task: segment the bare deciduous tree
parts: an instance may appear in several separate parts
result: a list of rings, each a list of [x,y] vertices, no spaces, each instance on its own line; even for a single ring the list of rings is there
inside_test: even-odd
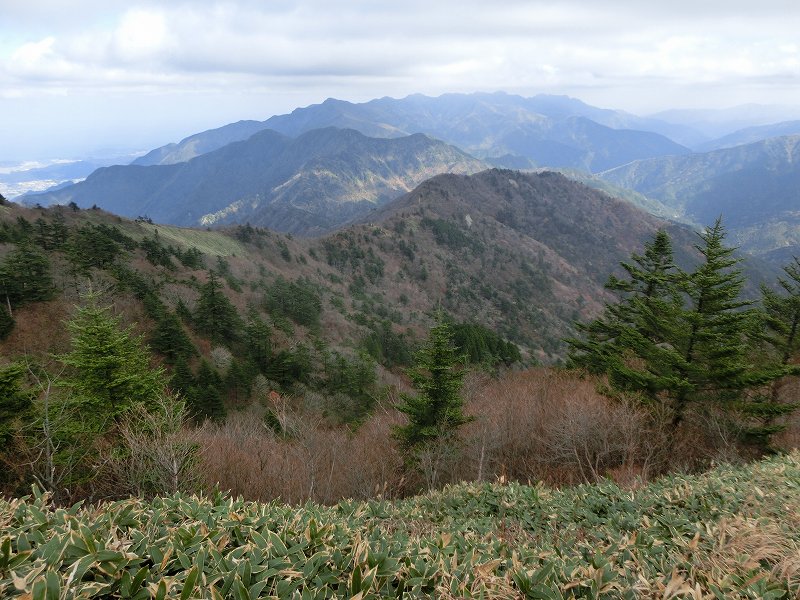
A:
[[[149,410],[141,404],[133,407],[124,415],[119,427],[120,445],[110,451],[109,465],[119,492],[148,496],[174,493],[180,491],[194,491],[198,488],[199,475],[197,467],[199,449],[195,431],[186,426],[188,418],[185,402],[175,394],[165,392],[159,396],[154,407]]]

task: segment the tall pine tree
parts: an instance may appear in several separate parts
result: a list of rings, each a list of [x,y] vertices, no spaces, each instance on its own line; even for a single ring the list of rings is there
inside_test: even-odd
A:
[[[629,276],[626,280],[612,279],[608,286],[622,296],[620,302],[607,306],[603,316],[587,325],[579,325],[583,338],[570,340],[572,365],[607,374],[612,389],[636,392],[651,402],[667,404],[672,430],[677,429],[694,409],[704,412],[719,408],[750,437],[764,445],[773,430],[764,425],[764,416],[772,411],[762,392],[764,386],[787,371],[779,365],[756,365],[751,358],[752,336],[759,316],[749,302],[740,299],[744,281],[734,249],[724,244],[725,230],[719,220],[701,234],[696,248],[702,260],[692,273],[686,274],[674,267],[666,234],[659,233],[642,256],[634,255],[632,263],[622,265]]]
[[[751,302],[740,299],[744,281],[738,258],[734,257],[735,248],[724,245],[725,231],[719,219],[700,236],[702,242],[695,246],[702,258],[701,263],[684,282],[683,288],[688,298],[688,307],[683,316],[684,324],[681,338],[674,344],[681,349],[683,360],[680,371],[687,384],[674,398],[672,425],[676,428],[683,420],[690,404],[700,402],[705,407],[711,403],[729,412],[741,401],[746,391],[770,380],[770,372],[756,370],[748,360],[749,346],[748,334],[752,331],[753,320],[757,317]]]
[[[783,268],[786,276],[778,278],[778,285],[783,290],[783,294],[762,285],[762,303],[765,311],[766,339],[776,350],[779,354],[781,364],[787,365],[792,357],[800,351],[800,259],[794,257],[793,262]]]
[[[0,265],[0,295],[9,308],[14,305],[29,302],[36,302],[50,299],[54,290],[49,261],[44,254],[29,244],[23,243],[8,255]]]
[[[15,420],[22,419],[30,407],[35,394],[31,390],[26,390],[24,385],[25,373],[24,366],[17,364],[13,364],[0,367],[0,447],[7,448],[13,434],[13,424]]]
[[[223,421],[226,415],[226,411],[222,396],[223,382],[219,374],[209,365],[207,361],[203,360],[198,370],[194,385],[187,396],[187,407],[196,423],[209,419],[216,421]]]

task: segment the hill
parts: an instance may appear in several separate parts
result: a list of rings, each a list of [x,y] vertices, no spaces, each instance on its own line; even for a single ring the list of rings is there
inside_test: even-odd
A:
[[[557,490],[541,486],[478,484],[452,486],[438,492],[401,501],[342,502],[330,507],[307,503],[303,507],[247,502],[218,494],[213,497],[174,496],[146,501],[137,499],[68,509],[51,507],[46,496],[0,501],[0,591],[4,596],[18,593],[97,597],[255,597],[462,598],[670,597],[767,598],[793,597],[800,593],[798,582],[800,459],[797,453],[742,467],[721,466],[701,476],[672,476],[631,491],[607,482]]]
[[[369,138],[355,131],[326,128],[308,132],[294,139],[271,130],[264,130],[241,142],[236,142],[187,162],[158,166],[117,166],[98,170],[82,182],[53,192],[26,197],[26,202],[46,205],[75,203],[81,207],[97,206],[126,217],[146,216],[160,223],[188,226],[234,223],[245,223],[293,233],[316,234],[332,229],[410,189],[425,179],[441,172],[474,172],[485,167],[483,163],[450,146],[421,134],[393,139]]]
[[[563,349],[559,341],[572,328],[572,322],[598,310],[606,293],[603,287],[609,274],[660,227],[666,227],[675,239],[676,252],[683,265],[693,263],[695,234],[687,228],[657,219],[631,205],[552,172],[533,174],[494,169],[469,176],[441,175],[424,182],[412,192],[363,218],[364,225],[352,227],[323,240],[330,260],[347,272],[349,247],[363,253],[371,250],[384,264],[384,273],[395,281],[393,293],[401,291],[414,302],[423,299],[432,306],[440,302],[448,311],[473,317],[526,348],[536,348],[536,354],[548,362],[559,356]],[[376,243],[363,244],[370,235]]]
[[[329,127],[350,128],[372,137],[398,137],[420,132],[445,141],[481,158],[496,158],[511,154],[518,161],[525,159],[538,166],[579,168],[592,171],[604,170],[637,159],[663,155],[688,153],[687,148],[668,139],[663,134],[694,137],[679,126],[672,126],[662,121],[637,117],[623,112],[597,108],[568,97],[543,95],[529,98],[502,93],[447,94],[434,98],[417,94],[400,99],[383,98],[357,104],[331,98],[320,104],[299,108],[288,114],[274,116],[263,122],[262,126],[294,137],[314,129]],[[202,147],[213,148],[235,129],[231,125],[188,138],[176,146],[171,145],[153,151],[140,164],[167,164],[195,156]],[[238,131],[242,138],[251,134],[248,128]]]
[[[797,213],[800,185],[800,136],[786,136],[701,154],[657,158],[639,161],[604,172],[599,176],[615,185],[632,189],[660,202],[674,211],[676,217],[699,223],[708,223],[722,215],[736,243],[748,252],[767,255],[774,250],[800,247],[800,218]]]

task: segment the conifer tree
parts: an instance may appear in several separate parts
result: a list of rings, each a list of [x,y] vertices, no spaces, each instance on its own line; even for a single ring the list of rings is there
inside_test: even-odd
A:
[[[170,386],[173,390],[181,393],[184,397],[188,397],[195,386],[195,378],[185,356],[179,355],[175,362],[172,376],[170,379]]]
[[[268,366],[272,352],[271,339],[271,329],[268,324],[256,315],[251,315],[251,318],[246,327],[246,332],[247,349],[250,360],[259,373],[264,373]]]
[[[768,371],[756,371],[748,360],[748,336],[756,314],[751,308],[751,302],[739,299],[745,281],[739,266],[740,260],[734,256],[735,248],[724,246],[725,231],[719,219],[700,236],[702,242],[695,246],[702,258],[701,263],[685,281],[683,287],[688,299],[688,309],[684,312],[682,338],[676,345],[681,349],[683,360],[680,370],[686,384],[675,397],[673,411],[673,428],[682,422],[689,404],[695,402],[713,402],[725,410],[731,410],[747,389],[765,383],[775,377]]]
[[[576,328],[584,337],[566,340],[571,348],[569,357],[571,365],[584,368],[593,373],[606,373],[612,386],[644,395],[648,400],[656,400],[662,392],[680,389],[681,383],[677,368],[682,360],[673,344],[679,332],[682,312],[682,300],[678,287],[686,275],[674,265],[672,243],[665,230],[658,230],[652,242],[646,243],[643,255],[634,253],[630,262],[620,263],[626,274],[625,280],[611,275],[606,287],[621,296],[619,303],[607,305],[603,316],[587,324],[577,324]]]
[[[179,357],[188,358],[198,353],[184,330],[179,319],[175,313],[171,312],[165,312],[157,322],[154,330],[151,336],[150,341],[153,349],[165,356],[170,364],[175,364]]]
[[[214,342],[219,343],[231,342],[238,339],[241,326],[241,320],[235,308],[230,301],[222,292],[222,285],[212,271],[207,283],[202,286],[198,303],[193,319],[196,327],[199,332]]]
[[[431,329],[428,340],[415,356],[415,365],[407,372],[418,395],[402,395],[403,402],[396,408],[408,417],[408,424],[394,428],[394,435],[411,463],[415,462],[415,455],[430,444],[453,435],[459,427],[472,419],[463,414],[463,401],[460,392],[465,372],[461,365],[466,361],[459,355],[453,343],[450,327],[439,313],[436,325]]]
[[[239,360],[233,358],[224,379],[224,385],[229,395],[229,399],[236,403],[247,399],[255,373],[251,373]]]
[[[226,412],[222,396],[223,383],[219,374],[209,365],[207,361],[203,360],[198,370],[194,385],[187,399],[187,406],[195,421],[200,422],[209,419],[216,421],[224,420]]]
[[[794,257],[793,262],[783,268],[786,277],[778,277],[778,285],[785,293],[781,294],[765,286],[761,287],[762,295],[764,339],[774,349],[779,364],[787,374],[798,374],[799,366],[789,364],[791,360],[800,350],[800,259]],[[751,417],[757,421],[758,425],[755,429],[756,436],[762,443],[766,444],[764,437],[782,430],[786,427],[776,422],[776,418],[790,413],[797,408],[797,403],[781,401],[779,393],[783,379],[774,381],[768,394],[762,394],[759,398],[760,402],[750,409]],[[759,415],[751,414],[757,410]]]
[[[14,319],[9,312],[5,303],[0,300],[0,340],[6,339],[12,332],[16,324]]]
[[[71,373],[67,378],[68,385],[75,393],[77,401],[86,408],[85,414],[92,417],[98,426],[104,426],[108,418],[114,419],[130,406],[141,403],[147,406],[162,392],[166,381],[163,370],[151,367],[149,353],[141,338],[134,335],[130,328],[122,328],[117,317],[112,315],[109,306],[99,306],[97,295],[90,295],[67,325],[71,335],[72,351],[61,356],[61,361],[71,369]]]
[[[23,366],[16,364],[12,364],[0,368],[0,448],[8,447],[13,431],[13,423],[15,419],[22,418],[31,405],[34,393],[23,388],[24,376],[25,372]]]
[[[54,290],[49,261],[45,255],[29,244],[23,243],[7,256],[0,265],[0,294],[7,305],[42,301],[50,299]]]
[[[643,256],[634,255],[632,264],[622,264],[629,276],[627,280],[611,279],[608,287],[623,295],[619,303],[607,306],[603,317],[579,328],[584,338],[569,340],[572,364],[608,375],[612,389],[638,392],[649,401],[666,403],[671,413],[671,428],[678,429],[693,405],[705,412],[713,407],[723,410],[743,431],[763,445],[774,430],[764,425],[765,417],[774,411],[761,392],[764,386],[786,372],[786,368],[776,365],[755,365],[750,356],[752,337],[758,315],[749,302],[740,299],[744,281],[734,249],[724,244],[725,232],[720,219],[700,235],[701,241],[695,246],[702,260],[692,273],[686,275],[674,267],[666,234],[658,234]]]
[[[762,303],[765,311],[766,339],[779,352],[781,364],[787,365],[790,359],[800,351],[800,258],[794,257],[793,262],[783,268],[786,276],[778,279],[778,283],[784,292],[782,295],[766,286],[762,286]]]
[[[53,248],[60,249],[66,244],[69,236],[69,230],[66,224],[64,216],[62,212],[58,210],[53,216],[50,228],[50,238]]]

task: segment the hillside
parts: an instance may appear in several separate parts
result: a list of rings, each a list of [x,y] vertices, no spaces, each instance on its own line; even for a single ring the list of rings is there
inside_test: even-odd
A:
[[[700,476],[672,476],[631,491],[608,482],[558,490],[514,484],[464,484],[402,501],[341,502],[329,507],[308,503],[301,507],[248,502],[218,494],[212,497],[175,496],[145,501],[136,499],[68,509],[52,508],[46,496],[0,501],[0,595],[30,594],[34,597],[144,597],[333,598],[424,598],[711,597],[732,599],[795,597],[799,592],[800,456],[796,453],[743,467],[722,466]]]
[[[273,116],[262,123],[263,128],[269,128],[293,137],[318,128],[333,127],[354,129],[371,137],[397,137],[423,132],[481,158],[495,158],[510,155],[517,160],[532,161],[537,166],[582,168],[591,171],[603,170],[637,159],[655,156],[686,153],[689,149],[663,136],[695,138],[689,130],[654,119],[645,119],[619,111],[597,108],[568,97],[543,95],[527,98],[501,93],[447,94],[433,98],[418,94],[399,99],[383,98],[357,104],[331,98],[320,104],[297,109],[289,114]],[[236,130],[230,125],[188,138],[177,145],[170,145],[153,151],[137,164],[168,164],[196,156],[201,149],[221,147],[218,142]],[[249,129],[241,129],[241,140],[251,133]]]
[[[537,348],[537,354],[548,361],[560,355],[562,347],[558,340],[571,330],[573,321],[599,310],[608,274],[659,227],[666,227],[674,236],[678,259],[685,264],[693,262],[694,233],[688,229],[661,221],[628,204],[551,172],[528,174],[493,169],[470,176],[442,175],[425,182],[409,194],[364,218],[364,224],[333,235],[322,243],[331,248],[327,256],[345,272],[349,272],[348,254],[356,249],[362,254],[370,248],[385,265],[384,271],[389,281],[396,280],[391,293],[404,292],[407,297],[435,305],[439,302],[455,314],[471,315],[524,347]],[[375,242],[363,244],[370,236]]]
[[[489,170],[471,176],[439,175],[357,223],[328,236],[302,239],[247,225],[217,230],[188,229],[124,219],[98,209],[58,206],[47,209],[0,205],[0,386],[7,392],[0,394],[0,492],[19,496],[36,479],[56,494],[59,503],[181,490],[229,489],[251,498],[330,501],[379,494],[404,495],[445,482],[503,477],[567,484],[613,476],[623,480],[679,469],[702,469],[718,457],[738,454],[726,429],[693,421],[672,436],[638,405],[617,402],[599,394],[600,380],[531,365],[560,362],[566,353],[562,338],[573,333],[574,320],[587,321],[603,308],[606,278],[662,226],[670,228],[678,264],[691,266],[696,235],[557,174]],[[435,323],[448,322],[458,365],[470,371],[462,387],[466,414],[473,418],[460,433],[459,454],[436,458],[432,473],[410,472],[392,435],[403,418],[396,408],[409,390],[409,370]],[[121,443],[160,455],[184,448],[197,453],[179,474],[175,455],[167,456],[167,480],[161,467],[144,471],[134,454],[109,452],[106,442]],[[139,424],[158,415],[175,415],[168,438],[141,440],[138,436],[166,430]],[[751,284],[775,281],[771,271],[756,265],[747,276]],[[785,449],[798,445],[796,421],[775,442]],[[128,412],[121,399],[141,398],[154,413]],[[779,399],[796,396],[796,384],[789,382],[779,390]],[[55,405],[62,416],[55,422],[39,418]],[[46,423],[58,427],[55,441]]]
[[[490,170],[473,175],[440,175],[422,183],[413,191],[362,218],[362,222],[316,239],[297,239],[247,225],[216,231],[204,231],[122,220],[97,210],[3,208],[10,227],[19,216],[30,222],[65,219],[71,230],[102,227],[118,228],[132,242],[110,241],[115,250],[113,260],[91,262],[105,280],[119,281],[118,265],[128,265],[164,303],[168,312],[195,309],[199,290],[212,272],[228,281],[225,292],[244,318],[249,307],[260,307],[261,317],[274,322],[263,300],[277,280],[304,281],[319,307],[314,321],[331,347],[359,348],[371,335],[405,334],[407,342],[418,338],[430,323],[430,312],[439,305],[457,320],[481,324],[519,345],[524,355],[549,363],[564,357],[561,339],[571,334],[574,321],[596,315],[608,295],[603,286],[608,276],[662,226],[674,236],[677,260],[686,267],[694,263],[696,235],[687,228],[657,219],[629,204],[554,173],[526,174],[512,171]],[[67,305],[77,300],[74,290],[91,271],[77,269],[70,262],[85,260],[53,246],[50,259],[60,272],[57,280]],[[760,264],[745,263],[753,291],[761,282],[774,282],[774,272]],[[38,334],[21,319],[18,330],[0,347],[8,351],[25,346],[26,336]],[[59,323],[67,309],[63,302],[55,303],[50,318]],[[200,252],[201,259],[184,265],[181,257],[189,250]],[[141,315],[144,290],[139,290],[133,314]],[[54,334],[40,350],[56,351],[47,345],[62,338]],[[392,361],[375,348],[376,358],[390,365]],[[136,290],[123,281],[120,290]],[[131,169],[175,169],[168,166]]]
[[[748,252],[765,255],[773,251],[800,247],[800,218],[797,213],[800,185],[800,136],[786,136],[701,154],[656,158],[632,163],[600,174],[602,178],[616,185],[632,189],[658,201],[673,210],[676,217],[700,223],[708,223],[722,215],[736,243]]]
[[[145,215],[159,223],[188,226],[245,223],[293,233],[316,234],[332,229],[409,190],[425,179],[441,172],[471,173],[483,169],[485,164],[452,147],[423,135],[389,139],[369,138],[355,131],[327,128],[308,132],[294,139],[270,130],[261,131],[245,141],[233,143],[187,162],[161,166],[118,166],[97,170],[86,181],[49,193],[27,197],[26,202],[46,205],[75,203],[84,209],[95,205],[111,212],[132,218]]]

